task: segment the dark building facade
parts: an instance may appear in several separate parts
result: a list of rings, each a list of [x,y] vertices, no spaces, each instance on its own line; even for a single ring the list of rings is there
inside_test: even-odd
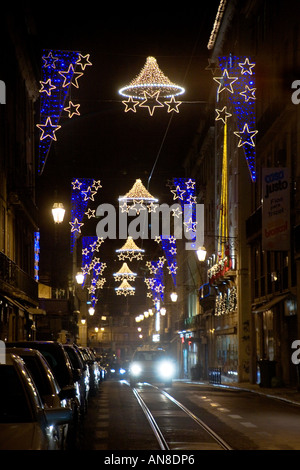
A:
[[[29,16],[20,8],[19,13],[3,14],[1,30],[1,62],[6,65],[2,70],[1,80],[5,87],[5,98],[0,106],[0,140],[0,340],[15,340],[34,336],[38,302],[37,262],[38,252],[38,215],[35,200],[35,124],[34,119],[36,102],[39,93],[36,55],[34,47],[35,33]]]

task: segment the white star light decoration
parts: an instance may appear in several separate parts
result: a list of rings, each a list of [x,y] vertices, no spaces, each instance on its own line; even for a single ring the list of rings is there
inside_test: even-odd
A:
[[[237,117],[237,121],[239,130],[233,132],[239,139],[237,146],[243,148],[250,173],[252,181],[256,181],[255,162],[255,137],[258,132],[254,127],[255,121],[254,103],[256,99],[255,95],[256,89],[253,85],[254,83],[254,71],[255,63],[250,62],[249,58],[245,58],[243,62],[231,56],[228,58],[224,57],[219,59],[221,68],[223,71],[222,76],[212,78],[219,84],[217,92],[219,94],[228,92],[228,100],[232,102]],[[215,121],[221,121],[226,124],[228,118],[233,115],[227,111],[227,105],[220,109],[216,109],[217,115]],[[232,71],[228,72],[227,67]]]
[[[121,102],[125,105],[125,112],[129,112],[131,111],[135,113],[138,106],[142,108],[147,108],[151,117],[153,115],[156,108],[163,108],[166,103],[168,113],[174,112],[179,113],[179,109],[178,109],[182,102],[176,100],[175,97],[184,93],[185,92],[184,88],[171,82],[163,73],[160,69],[155,58],[151,56],[146,59],[146,62],[139,75],[128,85],[119,90],[119,94],[128,98],[128,99]],[[171,100],[167,101],[168,97]]]

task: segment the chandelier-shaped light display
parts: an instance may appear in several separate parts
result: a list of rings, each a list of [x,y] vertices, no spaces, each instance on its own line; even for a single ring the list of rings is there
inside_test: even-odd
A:
[[[130,295],[134,295],[135,293],[135,288],[131,286],[127,280],[125,279],[124,279],[119,287],[116,287],[115,290],[117,295],[123,295],[125,296]]]
[[[157,207],[154,203],[159,200],[152,196],[142,183],[141,179],[137,179],[134,184],[130,190],[126,195],[119,198],[119,202],[122,212],[130,210],[135,210],[137,214],[142,210],[145,210],[147,205],[149,213]]]
[[[130,261],[135,258],[139,260],[141,260],[143,257],[144,250],[138,247],[131,236],[129,236],[126,242],[121,249],[115,250],[117,251],[119,260],[129,259]]]
[[[137,274],[132,271],[131,270],[128,266],[126,262],[124,262],[122,266],[119,270],[118,272],[113,274],[115,281],[122,281],[125,279],[128,281],[134,281],[137,275]]]
[[[146,59],[146,63],[138,75],[130,83],[119,90],[119,94],[130,99],[122,102],[126,105],[125,112],[131,111],[136,112],[136,107],[139,106],[148,108],[150,114],[152,116],[156,107],[164,107],[164,103],[158,101],[170,98],[170,101],[165,101],[168,107],[168,112],[174,111],[178,113],[178,106],[182,103],[175,101],[175,96],[179,96],[185,92],[185,89],[181,86],[174,83],[161,71],[155,58],[150,56]]]

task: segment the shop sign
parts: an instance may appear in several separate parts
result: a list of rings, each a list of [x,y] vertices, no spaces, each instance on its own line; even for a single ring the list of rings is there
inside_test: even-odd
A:
[[[286,251],[290,249],[290,189],[289,168],[264,168],[262,171],[262,199],[263,203],[262,208],[262,249],[273,251]]]

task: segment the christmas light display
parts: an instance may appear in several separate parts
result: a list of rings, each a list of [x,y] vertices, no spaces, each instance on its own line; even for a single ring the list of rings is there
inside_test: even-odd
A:
[[[154,203],[158,201],[155,197],[153,197],[150,193],[145,187],[142,182],[141,179],[137,179],[131,189],[127,192],[125,196],[119,197],[119,202],[122,212],[130,210],[136,210],[137,213],[146,208],[147,205],[149,211],[155,211],[156,206]]]
[[[219,83],[218,94],[226,88],[230,91],[225,97],[223,92],[221,97],[227,100],[227,106],[231,105],[230,112],[234,117],[238,128],[234,133],[239,139],[236,144],[243,149],[252,182],[256,181],[256,155],[255,142],[254,138],[258,132],[255,127],[255,74],[254,70],[255,64],[249,57],[237,57],[231,56],[219,57],[219,64],[223,73],[223,77],[213,78]],[[220,96],[217,97],[219,102]]]
[[[69,222],[71,226],[71,252],[73,252],[75,241],[81,233],[81,228],[84,224],[84,217],[87,216],[88,218],[93,217],[94,211],[88,208],[89,201],[94,201],[94,198],[98,191],[98,189],[102,187],[100,181],[96,181],[91,178],[76,178],[71,183],[72,187],[71,200],[71,221]],[[99,247],[100,240],[97,241]]]
[[[57,140],[55,132],[62,128],[59,124],[63,111],[68,113],[69,118],[75,115],[79,115],[79,105],[74,105],[70,100],[68,106],[64,106],[71,87],[78,88],[78,80],[83,74],[83,72],[76,72],[77,63],[84,71],[86,65],[91,65],[90,61],[86,61],[87,56],[82,56],[78,51],[44,50],[42,57],[40,99],[40,122],[36,125],[41,131],[39,146],[39,156],[38,173],[42,173],[49,153],[52,142]]]
[[[185,219],[183,223],[185,226],[185,231],[190,232],[190,239],[193,244],[196,240],[196,202],[197,198],[196,195],[195,180],[191,179],[181,178],[173,178],[173,184],[175,188],[170,190],[173,194],[173,199],[178,199],[180,203],[184,213]],[[174,211],[172,216],[179,216]],[[195,250],[198,248],[194,245]]]
[[[129,99],[122,102],[126,107],[125,112],[131,111],[136,112],[136,108],[139,104],[140,107],[147,107],[151,116],[152,116],[156,107],[164,107],[164,103],[161,102],[167,98],[171,98],[171,101],[165,101],[168,107],[168,112],[178,112],[178,106],[182,103],[176,101],[174,97],[185,93],[185,88],[171,82],[160,69],[155,58],[150,56],[146,59],[146,63],[136,78],[131,81],[129,85],[127,85],[119,90],[119,94]]]
[[[132,271],[131,270],[128,266],[127,263],[124,262],[122,266],[119,270],[118,272],[113,274],[115,281],[121,281],[125,279],[128,281],[134,281],[137,275],[137,274]]]
[[[34,232],[34,278],[38,283],[39,277],[39,264],[40,246],[40,234],[37,230],[37,232]]]
[[[116,287],[115,290],[117,295],[123,295],[125,296],[130,295],[134,295],[135,293],[135,288],[131,286],[129,282],[125,279],[124,279],[119,287]]]
[[[225,122],[224,128],[223,149],[222,172],[221,190],[221,194],[219,212],[219,222],[218,229],[219,227],[218,246],[218,253],[219,259],[223,259],[225,255],[225,249],[224,242],[228,237],[228,172],[227,149],[227,122]]]
[[[135,258],[140,261],[143,257],[143,254],[145,250],[139,248],[136,244],[131,236],[129,236],[126,242],[121,249],[117,249],[116,251],[118,255],[119,260],[129,259],[130,261]]]
[[[166,258],[162,257],[157,261],[152,261],[146,264],[153,275],[153,277],[149,278],[145,278],[144,281],[146,283],[147,287],[150,291],[148,297],[153,299],[154,305],[158,301],[163,301],[164,297],[164,291],[165,287],[164,282],[164,276],[163,265]]]

